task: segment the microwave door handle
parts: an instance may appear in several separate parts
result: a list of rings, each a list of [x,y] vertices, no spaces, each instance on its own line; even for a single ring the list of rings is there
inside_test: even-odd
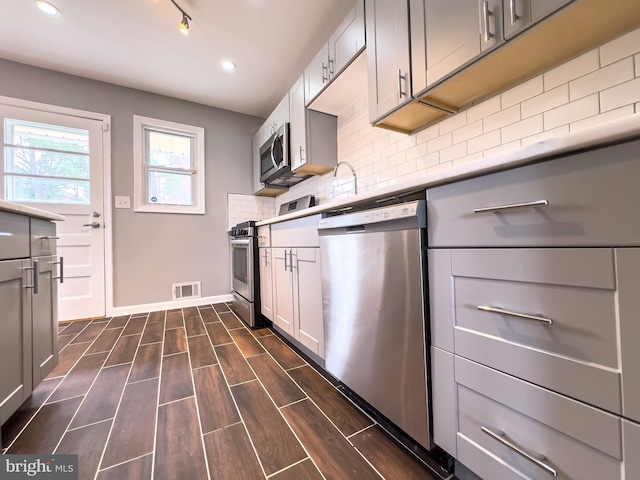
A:
[[[276,170],[280,168],[279,167],[276,162],[275,160],[274,153],[274,149],[275,143],[277,139],[277,131],[273,136],[273,140],[271,146],[271,150],[270,154],[271,160]]]

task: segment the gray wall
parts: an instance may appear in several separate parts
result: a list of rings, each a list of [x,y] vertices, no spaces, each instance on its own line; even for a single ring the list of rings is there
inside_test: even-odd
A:
[[[229,294],[229,249],[227,231],[227,193],[251,193],[252,184],[251,148],[253,135],[262,123],[263,119],[136,90],[29,66],[0,59],[0,95],[111,115],[112,169],[112,195],[131,196],[133,205],[133,114],[203,127],[205,131],[206,177],[206,215],[134,213],[133,209],[113,209],[114,307],[171,301],[171,283],[202,281],[202,296]]]

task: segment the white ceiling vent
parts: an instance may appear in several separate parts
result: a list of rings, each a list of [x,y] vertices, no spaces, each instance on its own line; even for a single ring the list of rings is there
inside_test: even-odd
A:
[[[201,281],[193,282],[174,284],[172,286],[173,296],[173,300],[176,300],[190,298],[197,298],[201,296]]]

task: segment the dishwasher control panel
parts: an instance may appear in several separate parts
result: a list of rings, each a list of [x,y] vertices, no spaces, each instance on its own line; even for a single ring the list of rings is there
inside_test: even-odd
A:
[[[415,227],[424,227],[426,223],[426,209],[424,200],[416,201],[389,206],[381,207],[325,218],[321,220],[318,225],[319,230],[335,228],[348,227],[360,225],[367,225],[391,222],[397,220],[412,219],[416,223]]]

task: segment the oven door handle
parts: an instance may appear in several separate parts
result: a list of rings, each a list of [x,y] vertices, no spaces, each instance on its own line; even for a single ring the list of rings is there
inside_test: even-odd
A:
[[[231,245],[249,245],[251,241],[251,239],[247,238],[245,239],[232,239],[231,241]]]

